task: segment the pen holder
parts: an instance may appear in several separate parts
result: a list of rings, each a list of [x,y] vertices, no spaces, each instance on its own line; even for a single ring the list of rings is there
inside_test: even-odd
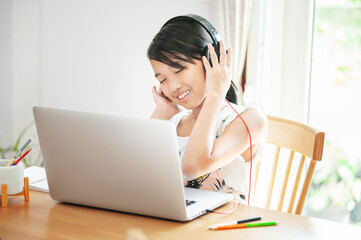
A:
[[[7,196],[15,196],[24,195],[25,201],[29,200],[29,187],[28,178],[24,178],[24,165],[20,162],[14,166],[6,166],[10,159],[0,159],[0,185],[1,189],[0,193],[1,199],[1,205],[6,208],[7,204]]]

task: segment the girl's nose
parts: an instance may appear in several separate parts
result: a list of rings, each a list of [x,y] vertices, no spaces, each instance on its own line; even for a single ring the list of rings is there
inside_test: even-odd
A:
[[[182,87],[182,83],[179,79],[175,78],[173,78],[171,82],[170,80],[170,89],[173,93],[174,92],[181,88]]]

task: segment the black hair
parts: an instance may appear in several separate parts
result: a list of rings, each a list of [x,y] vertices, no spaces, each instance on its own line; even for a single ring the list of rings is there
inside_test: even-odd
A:
[[[207,32],[197,21],[191,18],[179,18],[171,21],[164,25],[157,34],[156,34],[148,48],[147,55],[149,59],[155,60],[163,63],[175,68],[183,68],[180,62],[182,61],[194,64],[194,59],[200,60],[204,54],[208,43],[213,43],[211,36]],[[226,99],[230,102],[237,104],[238,97],[237,94],[237,88],[232,80],[231,85],[226,95]]]

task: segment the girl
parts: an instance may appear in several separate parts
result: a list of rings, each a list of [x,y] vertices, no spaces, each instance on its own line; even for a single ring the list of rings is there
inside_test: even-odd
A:
[[[250,154],[249,150],[250,144],[249,136],[246,126],[225,100],[231,101],[233,106],[246,122],[251,133],[253,156],[257,155],[265,138],[266,126],[266,117],[260,109],[250,106],[242,108],[236,105],[237,99],[235,86],[231,80],[232,70],[231,66],[232,60],[232,52],[231,48],[226,49],[222,40],[219,43],[220,52],[218,57],[212,45],[212,37],[198,21],[190,17],[175,17],[167,22],[155,36],[148,49],[148,57],[160,86],[158,90],[153,85],[152,92],[156,107],[151,118],[171,120],[176,125],[180,155],[185,182],[185,186],[208,190],[237,193],[244,201],[247,195]],[[211,62],[204,56],[205,48],[208,48]]]

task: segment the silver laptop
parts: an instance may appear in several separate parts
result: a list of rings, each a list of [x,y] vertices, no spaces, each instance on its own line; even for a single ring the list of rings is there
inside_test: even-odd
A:
[[[156,217],[182,221],[188,221],[205,213],[207,209],[214,209],[233,199],[233,195],[184,187],[178,151],[175,126],[171,122],[163,120],[130,118],[41,107],[34,107],[33,111],[48,181],[50,194],[53,200]]]

